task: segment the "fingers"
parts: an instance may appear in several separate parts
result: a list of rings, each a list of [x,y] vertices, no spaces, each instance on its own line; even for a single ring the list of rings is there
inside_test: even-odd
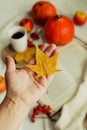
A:
[[[44,52],[49,45],[47,44],[43,44],[39,45],[39,48]],[[35,54],[28,63],[29,64],[33,65],[34,64],[36,63],[35,56]]]
[[[50,45],[45,43],[45,44],[40,45],[39,47],[47,56],[51,56],[55,54],[56,52],[57,54],[56,45],[54,44],[50,44]]]
[[[6,58],[6,62],[7,66],[6,69],[6,73],[14,72],[16,70],[16,66],[14,61],[12,57],[8,56]]]
[[[52,56],[56,54],[57,52],[58,54],[58,50],[56,49],[55,48],[51,55]]]
[[[40,45],[39,44],[39,48],[49,57],[55,54],[56,52],[57,54],[56,45],[54,44],[50,44],[50,45],[45,43]],[[28,63],[29,64],[31,64],[32,65],[36,63],[35,54]]]
[[[36,62],[35,55],[29,60],[28,64],[31,65],[35,64]]]
[[[46,55],[50,57],[52,55],[56,48],[56,45],[54,44],[52,44],[46,48],[44,52],[45,52]]]
[[[48,46],[49,48],[49,44],[44,43],[44,44],[39,45],[39,48],[44,52],[47,48]]]

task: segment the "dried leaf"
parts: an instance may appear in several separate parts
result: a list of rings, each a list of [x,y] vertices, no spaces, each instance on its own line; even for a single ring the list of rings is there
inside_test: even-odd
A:
[[[25,51],[21,53],[19,53],[15,52],[15,54],[14,58],[17,63],[21,61],[23,61],[27,63],[30,59],[35,53],[35,48],[27,48],[26,51]]]
[[[47,75],[52,74],[59,71],[60,70],[56,69],[56,65],[58,57],[58,53],[57,52],[54,56],[50,57],[49,57],[37,47],[36,48],[36,64],[34,65],[29,65],[26,67],[30,67],[28,68],[37,73],[37,78],[42,77]]]

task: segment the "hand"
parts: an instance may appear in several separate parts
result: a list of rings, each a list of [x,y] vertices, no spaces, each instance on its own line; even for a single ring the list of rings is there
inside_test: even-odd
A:
[[[40,96],[46,91],[49,83],[50,76],[48,77],[44,77],[37,79],[35,77],[35,73],[30,70],[29,69],[25,67],[22,69],[17,70],[16,67],[15,63],[13,59],[14,58],[12,58],[8,56],[7,59],[6,77],[7,87],[7,95],[11,95],[12,96],[14,95],[22,99],[25,104],[29,107],[34,103],[39,100]],[[49,56],[49,57],[53,55],[58,52],[57,51],[56,46],[53,44],[49,45],[47,44],[41,44],[39,48]],[[35,57],[33,57],[29,62],[28,64],[35,64]]]

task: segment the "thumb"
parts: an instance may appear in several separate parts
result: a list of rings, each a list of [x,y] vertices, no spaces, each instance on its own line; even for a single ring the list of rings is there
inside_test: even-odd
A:
[[[11,56],[7,56],[6,59],[6,66],[7,64],[6,69],[6,73],[14,72],[16,70],[16,66],[14,61],[12,57]]]

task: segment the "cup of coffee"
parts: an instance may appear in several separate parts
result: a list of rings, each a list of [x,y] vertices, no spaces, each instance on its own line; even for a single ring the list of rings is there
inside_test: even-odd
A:
[[[25,29],[22,27],[20,26],[16,26],[12,28],[11,29],[9,33],[11,41],[11,45],[13,49],[17,52],[24,52],[26,50],[27,46],[27,33]]]

